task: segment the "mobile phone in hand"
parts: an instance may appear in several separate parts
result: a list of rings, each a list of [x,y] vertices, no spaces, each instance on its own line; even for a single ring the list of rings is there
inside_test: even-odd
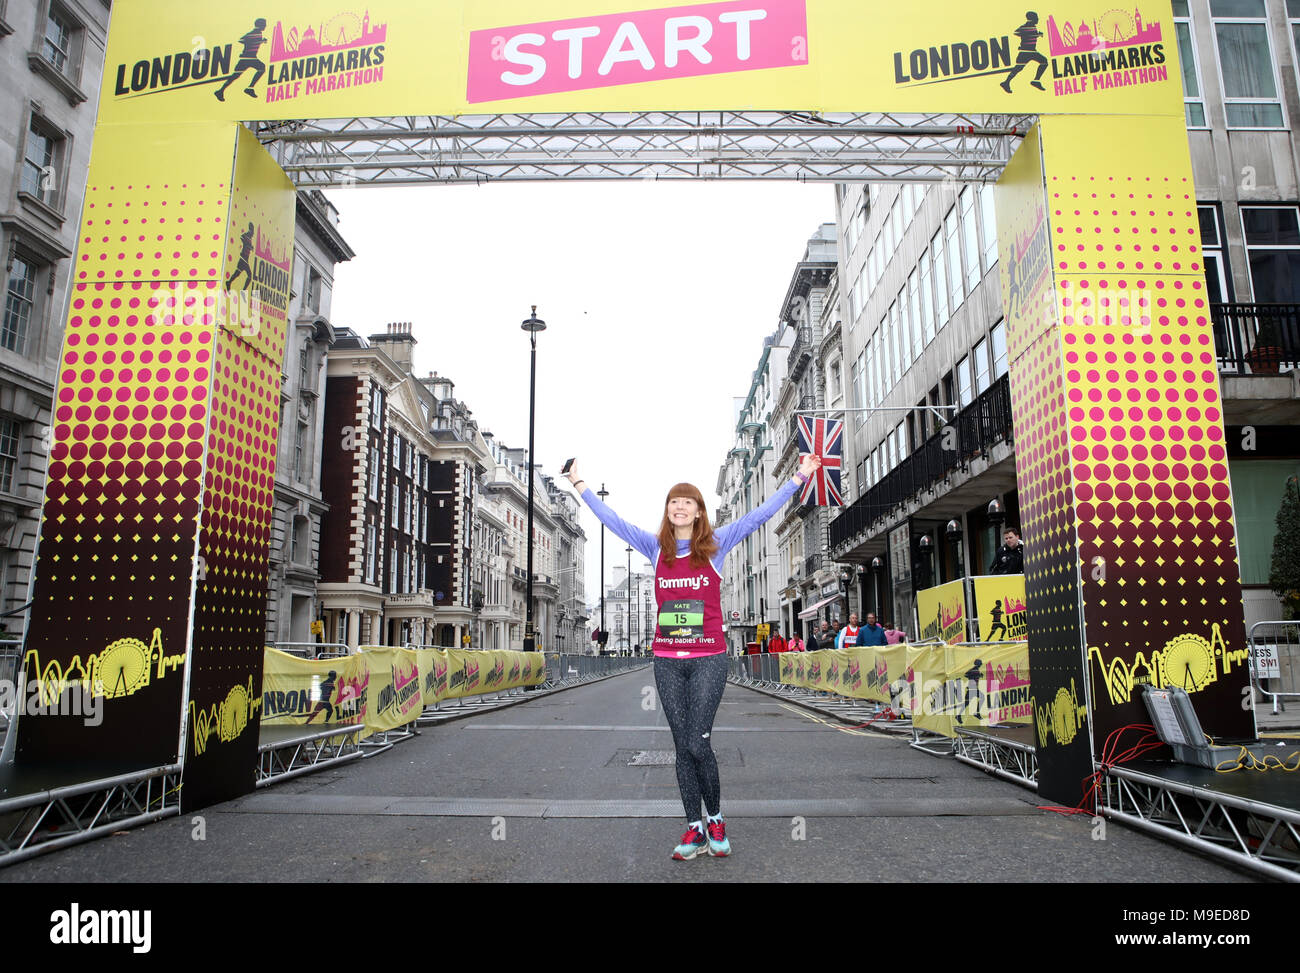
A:
[[[560,472],[563,475],[567,474],[575,461],[576,457],[570,457],[564,464]]]

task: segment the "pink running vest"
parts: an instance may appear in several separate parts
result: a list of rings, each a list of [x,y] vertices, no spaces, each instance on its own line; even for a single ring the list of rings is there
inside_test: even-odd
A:
[[[719,654],[726,651],[720,603],[720,576],[710,562],[701,568],[692,568],[689,555],[677,557],[670,567],[665,567],[662,551],[656,560],[655,589],[658,612],[653,651],[655,656],[670,658],[689,658]]]

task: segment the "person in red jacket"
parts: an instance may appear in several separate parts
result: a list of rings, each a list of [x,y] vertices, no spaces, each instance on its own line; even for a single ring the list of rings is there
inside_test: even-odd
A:
[[[784,638],[780,634],[779,629],[774,628],[773,633],[768,642],[767,649],[769,653],[782,653],[787,651],[787,644]]]

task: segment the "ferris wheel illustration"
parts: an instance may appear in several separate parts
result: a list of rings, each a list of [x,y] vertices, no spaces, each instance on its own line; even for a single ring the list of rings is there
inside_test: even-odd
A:
[[[246,727],[249,721],[249,693],[242,685],[234,685],[219,708],[218,737],[224,742],[236,739]]]
[[[149,666],[151,650],[143,641],[133,638],[122,638],[111,643],[99,654],[98,663],[97,695],[112,699],[128,696],[150,683]]]
[[[1112,44],[1121,43],[1133,37],[1137,32],[1137,26],[1132,16],[1128,11],[1121,9],[1111,9],[1102,14],[1096,23],[1097,39],[1102,42]]]
[[[1162,655],[1164,680],[1162,685],[1179,687],[1190,693],[1202,689],[1215,679],[1217,675],[1213,653],[1209,641],[1199,636],[1188,633],[1169,641],[1166,645]]]
[[[351,43],[361,37],[363,32],[362,18],[353,13],[340,13],[325,23],[319,41],[324,44],[339,45]]]

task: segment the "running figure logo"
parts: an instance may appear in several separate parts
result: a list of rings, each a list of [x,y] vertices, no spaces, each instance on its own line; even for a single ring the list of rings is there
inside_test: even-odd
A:
[[[999,87],[1011,94],[1011,82],[1029,63],[1038,63],[1037,72],[1030,84],[1037,89],[1046,91],[1040,80],[1048,65],[1048,59],[1036,50],[1036,44],[1044,34],[1038,27],[1038,13],[1029,10],[1026,14],[1026,22],[1016,29],[1015,34],[1020,38],[1020,45],[1016,63]]]
[[[225,284],[228,291],[232,288],[233,281],[242,273],[246,279],[243,289],[247,290],[251,285],[253,280],[249,261],[249,257],[254,247],[255,225],[250,222],[247,230],[241,237],[241,253],[235,270]]]
[[[245,92],[249,97],[257,98],[256,84],[265,74],[267,67],[258,57],[259,50],[266,41],[264,34],[267,22],[264,18],[258,18],[255,22],[254,27],[239,40],[244,45],[239,60],[235,66],[233,72],[215,95],[218,100],[224,102],[224,93],[247,69],[255,72]]]
[[[1004,613],[1001,600],[997,600],[990,610],[990,614],[992,622],[986,641],[995,641],[994,637],[994,633],[999,631],[1003,632],[1000,640],[1005,640],[1007,636],[1006,628],[1002,620]]]

